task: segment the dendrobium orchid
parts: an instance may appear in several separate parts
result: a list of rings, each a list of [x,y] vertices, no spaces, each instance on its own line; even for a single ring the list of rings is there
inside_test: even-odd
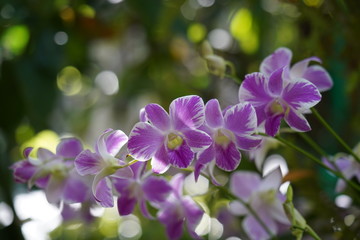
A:
[[[160,204],[165,201],[166,197],[170,194],[172,188],[165,178],[160,177],[152,176],[145,172],[146,162],[137,162],[130,166],[134,174],[133,178],[122,179],[118,178],[114,179],[114,184],[115,188],[120,194],[117,201],[118,210],[120,215],[127,215],[132,213],[137,202],[139,203],[142,214],[146,217],[151,219],[153,218],[150,214],[147,208],[146,202],[149,201],[153,205],[159,207],[159,203]]]
[[[291,225],[286,215],[282,205],[285,199],[285,197],[279,191],[282,179],[280,168],[277,168],[262,179],[256,173],[244,171],[238,171],[232,174],[230,182],[230,189],[233,194],[251,207],[256,213],[261,220],[272,234],[277,234],[279,230],[279,225]],[[237,200],[230,203],[230,209],[233,214],[238,215],[244,215],[246,216],[242,224],[244,229],[248,236],[252,238],[252,239],[261,240],[269,239],[271,237],[269,234],[248,209],[242,203]]]
[[[286,75],[287,80],[295,80],[299,78],[305,79],[313,83],[318,89],[321,92],[329,90],[333,86],[333,82],[330,76],[326,70],[322,67],[318,65],[314,65],[308,66],[311,61],[321,63],[321,60],[317,57],[310,57],[296,63],[290,68],[290,65],[292,56],[292,52],[289,48],[280,47],[273,53],[265,58],[262,62],[260,66],[260,72],[269,77],[272,73],[280,68],[288,67],[289,71]]]
[[[294,79],[290,81],[284,78],[284,74],[289,70],[285,67],[272,72],[270,76],[265,75],[262,73],[254,73],[246,75],[245,79],[241,85],[239,91],[239,98],[240,102],[248,102],[256,109],[258,125],[262,124],[265,120],[265,133],[271,136],[275,136],[278,132],[283,118],[293,130],[302,132],[311,130],[310,126],[303,114],[307,112],[321,100],[321,96],[316,86],[307,80],[300,78]]]
[[[148,104],[145,108],[145,113],[146,117],[141,117],[149,122],[140,122],[135,125],[130,134],[128,146],[129,152],[134,158],[140,161],[146,161],[152,158],[151,162],[152,170],[156,173],[165,173],[171,165],[180,168],[187,168],[191,163],[196,153],[209,147],[212,141],[208,134],[198,129],[204,122],[204,104],[202,99],[198,96],[185,96],[174,100],[170,105],[170,115],[158,104]]]
[[[27,182],[30,188],[34,184],[39,187],[45,189],[46,196],[49,202],[58,204],[63,200],[68,203],[82,202],[88,198],[88,188],[85,179],[81,178],[74,169],[74,159],[82,150],[82,145],[78,139],[74,138],[63,138],[57,146],[56,154],[44,148],[39,148],[37,151],[37,158],[33,157],[31,153],[33,149],[28,147],[24,152],[25,160],[16,163],[11,167],[14,172],[15,180],[23,183]]]
[[[178,239],[181,237],[183,230],[183,223],[186,222],[187,228],[189,233],[193,239],[199,239],[199,236],[196,234],[195,229],[203,216],[203,212],[193,200],[190,196],[183,196],[183,192],[184,174],[177,174],[172,178],[170,183],[174,191],[169,196],[166,201],[162,204],[160,209],[157,214],[159,221],[166,226],[166,231],[169,239],[174,240]]]
[[[89,150],[82,151],[75,159],[75,167],[79,174],[83,176],[88,175],[95,175],[92,185],[92,192],[97,202],[104,207],[114,207],[111,178],[127,178],[133,176],[132,170],[128,167],[124,166],[126,165],[124,161],[126,156],[126,152],[119,152],[127,142],[128,138],[121,130],[117,130],[107,129],[98,139],[95,148],[96,152],[93,153]],[[117,156],[119,153],[120,157]]]
[[[340,171],[345,177],[346,179],[350,180],[353,178],[358,179],[356,180],[360,182],[360,163],[356,161],[352,155],[348,155],[343,153],[338,153],[330,160],[326,158],[323,158],[324,163],[330,168],[336,171]],[[338,179],[336,186],[336,190],[337,192],[341,192],[345,189],[346,185],[346,182],[342,179]],[[356,155],[360,157],[360,143],[358,143],[354,149],[353,150],[353,151]]]
[[[226,171],[234,171],[238,166],[241,159],[241,152],[237,149],[248,150],[253,149],[259,145],[262,139],[253,135],[257,127],[257,119],[255,110],[249,103],[240,103],[227,109],[222,113],[218,100],[213,99],[208,101],[205,108],[205,124],[203,128],[212,138],[212,144],[205,150],[199,153],[195,168],[195,179],[197,179],[200,173],[200,170],[211,161],[215,161],[218,167]]]

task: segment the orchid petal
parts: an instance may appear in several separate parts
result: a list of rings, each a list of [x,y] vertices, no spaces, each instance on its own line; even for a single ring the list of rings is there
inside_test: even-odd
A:
[[[243,221],[242,225],[244,230],[247,234],[249,236],[251,236],[251,239],[256,240],[266,240],[271,238],[267,232],[261,224],[257,221],[253,215],[248,215]],[[267,223],[266,227],[272,230],[277,229],[275,223],[272,221],[268,222],[271,223],[268,225]],[[264,219],[261,218],[263,222]]]
[[[224,121],[222,112],[220,106],[220,105],[217,99],[211,99],[206,103],[205,110],[205,118],[206,122],[209,127],[214,128],[220,127],[222,126]]]
[[[296,79],[296,81],[289,82],[287,86],[285,87],[283,92],[282,95],[283,100],[290,106],[296,110],[300,110],[301,111],[309,109],[315,105],[321,100],[321,96],[316,86],[310,82],[304,79]]]
[[[99,148],[104,142],[105,146],[105,152],[114,157],[127,142],[128,141],[128,137],[123,131],[119,130],[115,130],[109,129],[111,131],[107,131],[100,136],[98,143]]]
[[[177,221],[174,221],[174,220],[168,223],[162,223],[166,225],[166,231],[169,238],[169,239],[174,240],[176,240],[180,238],[182,234],[183,230],[183,219],[177,219]]]
[[[268,116],[268,117],[265,122],[265,131],[267,135],[271,136],[275,136],[278,132],[280,128],[281,121],[283,117],[283,114],[274,114],[276,115]]]
[[[292,78],[302,78],[304,74],[307,69],[310,62],[313,61],[321,63],[321,61],[318,57],[312,56],[314,57],[310,57],[296,63],[291,67],[290,72]]]
[[[76,138],[63,138],[57,146],[56,150],[56,154],[59,156],[66,158],[75,158],[83,149],[83,147],[80,141]]]
[[[141,108],[139,112],[139,118],[140,122],[147,122],[148,120],[146,116],[145,108]]]
[[[106,207],[112,207],[114,206],[112,192],[112,184],[109,178],[103,176],[106,175],[101,172],[99,174],[95,176],[92,187],[93,194],[96,200],[101,206]]]
[[[187,225],[188,231],[193,238],[194,239],[198,238],[198,236],[195,232],[195,229],[199,223],[202,217],[204,212],[203,212],[190,196],[185,196],[182,200],[183,207],[185,211]]]
[[[162,174],[168,170],[170,166],[168,154],[165,148],[165,146],[162,146],[155,154],[151,161],[152,170],[153,172],[158,174]]]
[[[269,213],[274,220],[276,220],[276,221],[286,225],[290,225],[290,223],[288,217],[287,217],[285,212],[284,209],[282,202],[281,203],[280,199],[276,199],[274,203],[268,209]]]
[[[151,177],[146,178],[143,183],[142,185],[142,189],[145,195],[146,199],[152,202],[163,202],[169,194],[171,192],[172,188],[168,182],[163,178],[153,176],[149,176]]]
[[[132,198],[130,194],[122,194],[120,195],[122,196],[118,197],[117,202],[118,211],[121,216],[128,215],[132,213],[134,209],[137,202],[137,199],[133,197]]]
[[[196,161],[194,173],[195,179],[196,182],[198,178],[203,167],[210,162],[215,159],[215,150],[213,145],[212,145],[199,154],[198,160]]]
[[[134,178],[136,179],[140,179],[140,178],[143,174],[146,169],[147,162],[137,162],[133,164],[130,167],[133,173]]]
[[[170,127],[170,119],[168,114],[160,105],[156,104],[148,104],[145,108],[146,115],[147,119],[148,120],[157,128],[163,131],[165,131],[169,129]]]
[[[321,92],[326,91],[332,88],[333,84],[333,81],[331,77],[327,71],[322,67],[317,65],[313,65],[306,69],[306,70],[302,77],[307,80],[308,80],[314,84],[319,90]]]
[[[245,150],[252,150],[258,147],[260,144],[262,140],[262,138],[260,137],[247,135],[241,136],[243,135],[237,135],[235,136],[236,140],[236,144],[240,149]]]
[[[28,158],[30,154],[33,149],[33,147],[28,147],[26,148],[25,148],[23,152],[23,156],[26,158]]]
[[[24,183],[31,179],[33,175],[34,175],[36,171],[36,167],[32,165],[29,161],[25,160],[14,163],[11,167],[11,168],[13,171],[14,178],[16,182]]]
[[[44,177],[37,178],[35,181],[35,185],[39,188],[43,188],[43,189],[47,187],[45,186],[47,186],[50,179],[51,174],[50,176],[50,174]]]
[[[130,154],[136,159],[140,161],[146,161],[153,157],[159,148],[163,145],[165,137],[160,131],[151,125],[143,122],[140,122],[135,125],[130,134],[128,145],[128,149]]]
[[[180,146],[174,149],[167,149],[168,155],[168,159],[170,164],[176,167],[181,168],[187,168],[191,163],[194,158],[194,154],[189,147],[184,141]]]
[[[270,75],[268,84],[269,90],[274,96],[279,96],[281,93],[283,89],[283,74],[284,68],[280,68],[276,70]]]
[[[89,150],[84,150],[76,157],[74,162],[76,170],[77,170],[79,174],[83,176],[86,175],[92,174],[96,174],[101,171],[101,170],[104,166],[104,163],[100,156],[96,153],[93,153]]]
[[[245,80],[242,83],[239,89],[239,101],[242,102],[249,102],[255,107],[261,106],[268,103],[268,102],[272,100],[272,98],[269,93],[268,86],[268,81],[264,74],[260,73],[253,73],[245,76]]]
[[[64,187],[64,180],[62,177],[58,178],[60,177],[51,176],[45,190],[46,197],[48,202],[52,204],[56,204],[60,203]]]
[[[117,192],[121,194],[119,195],[129,195],[129,186],[135,181],[132,179],[126,179],[114,178],[113,181],[114,186]]]
[[[170,184],[172,187],[176,196],[178,197],[182,196],[183,189],[184,179],[185,178],[183,174],[179,173],[175,175],[171,178]]]
[[[243,135],[246,134],[252,134],[255,130],[257,126],[257,119],[255,110],[251,104],[247,103],[240,103],[236,105],[235,105],[226,111],[224,118],[225,123],[225,127],[231,131],[237,134]]]
[[[229,142],[228,146],[224,147],[220,145],[215,144],[215,151],[216,165],[221,169],[227,171],[232,171],[236,169],[240,163],[241,159],[241,155],[236,146],[233,142]]]
[[[210,177],[212,182],[215,186],[222,186],[222,185],[216,178],[214,174],[214,171],[216,162],[215,161],[211,161],[213,162],[210,162],[208,166],[209,172]]]
[[[282,181],[282,175],[280,167],[277,168],[273,170],[267,175],[265,177],[259,186],[258,189],[259,192],[264,192],[270,190],[274,190],[278,191]]]
[[[140,206],[140,210],[144,217],[148,218],[149,219],[154,219],[154,218],[150,213],[147,207],[147,204],[145,200],[143,199],[142,199],[139,204]]]
[[[258,188],[261,183],[261,179],[258,174],[252,173],[254,172],[242,171],[238,171],[234,173],[233,173],[230,180],[230,189],[232,193],[240,199],[241,199],[247,202],[251,196],[254,191]]]
[[[181,132],[184,134],[186,142],[191,149],[192,151],[197,152],[204,150],[210,146],[212,142],[212,140],[211,138],[208,134],[204,132],[199,130],[194,129],[192,130],[188,130]]]
[[[42,162],[42,163],[51,161],[56,158],[57,158],[56,155],[47,149],[41,148],[39,148],[37,152],[38,161]],[[32,164],[31,158],[29,156],[29,160]],[[36,164],[34,165],[36,165],[40,164],[38,163]]]
[[[125,179],[129,178],[133,178],[134,176],[134,174],[131,168],[128,166],[129,167],[125,167],[119,168],[115,173],[114,172],[111,176],[115,178],[125,178]],[[125,164],[121,164],[119,165],[123,165]]]
[[[193,95],[191,96],[187,96],[178,98],[172,101],[170,105],[170,118],[175,129],[180,130],[188,128],[192,128],[192,129],[200,127],[204,123],[205,117],[204,103],[202,99],[198,96]]]
[[[297,112],[290,108],[285,115],[285,120],[291,128],[297,131],[302,132],[310,131],[311,129],[311,128],[308,122],[304,116],[303,115],[303,114]]]
[[[235,201],[230,202],[229,207],[230,212],[234,215],[239,216],[248,215],[249,213],[248,209],[246,208],[244,204],[239,201],[235,200]],[[242,199],[245,200],[246,202],[246,199]]]
[[[88,197],[88,188],[84,181],[80,178],[80,176],[75,173],[72,173],[67,179],[64,187],[63,194],[64,200],[68,203],[75,203],[84,202]]]
[[[272,72],[273,72],[278,69],[287,66],[289,66],[291,61],[292,55],[292,53],[290,49],[282,47],[283,48],[278,48],[275,52],[265,58],[262,62],[260,66],[260,69],[261,73],[266,74],[264,75],[270,76]]]

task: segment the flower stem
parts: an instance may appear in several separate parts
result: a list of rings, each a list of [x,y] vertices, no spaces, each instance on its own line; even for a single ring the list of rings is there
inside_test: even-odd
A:
[[[320,165],[327,170],[331,172],[336,176],[342,179],[349,185],[358,191],[360,191],[360,186],[349,180],[340,172],[334,170],[325,165],[322,161],[310,153],[303,149],[299,147],[279,136],[277,136],[273,137],[285,145],[292,148],[297,151],[308,157],[310,159],[314,161],[318,164]]]
[[[315,108],[311,108],[312,113],[315,115],[315,116],[325,127],[335,138],[355,159],[356,161],[360,163],[360,159],[347,144],[333,129],[324,119],[318,112]]]
[[[299,131],[299,134],[312,148],[322,156],[327,157],[328,155],[317,143],[306,134],[304,133],[300,133]]]
[[[310,235],[316,240],[321,240],[321,239],[313,229],[308,225],[304,228],[297,226],[291,226],[294,228],[299,229],[303,231],[308,233]]]

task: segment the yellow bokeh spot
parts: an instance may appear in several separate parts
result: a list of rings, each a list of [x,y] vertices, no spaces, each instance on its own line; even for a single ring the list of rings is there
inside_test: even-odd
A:
[[[240,40],[244,37],[251,31],[252,27],[252,17],[251,13],[248,9],[244,8],[242,8],[236,12],[232,20],[231,19],[230,30],[231,33],[236,39]]]
[[[232,35],[235,39],[239,41],[242,51],[248,54],[252,54],[252,53],[256,52],[259,46],[259,41],[256,29],[256,26],[254,22],[253,23],[253,18],[251,13],[248,9],[244,8],[240,8],[234,15],[231,21],[230,26],[230,31]]]
[[[67,7],[63,8],[60,12],[60,16],[63,21],[68,22],[73,22],[75,19],[75,14],[74,10],[70,7]]]
[[[107,208],[106,210],[105,208],[104,214],[101,218],[99,226],[99,230],[102,235],[108,238],[113,238],[117,236],[118,234],[118,226],[120,223],[120,219],[121,219],[116,209],[117,208]]]
[[[94,9],[90,6],[86,4],[83,4],[79,6],[79,9],[78,9],[81,14],[86,17],[90,18],[94,18],[96,13]]]
[[[24,50],[29,40],[30,36],[29,30],[28,30],[27,26],[23,25],[16,25],[6,29],[1,40],[3,47],[15,55],[20,55]]]
[[[250,31],[240,42],[240,46],[243,51],[248,54],[252,54],[252,53],[256,52],[259,46],[259,40],[258,36],[254,31]]]
[[[318,7],[322,5],[323,1],[324,0],[303,0],[306,5],[312,7]]]
[[[57,77],[57,85],[60,90],[66,95],[70,96],[78,94],[81,91],[82,87],[82,77],[80,71],[74,67],[70,66],[68,66],[63,69],[60,72]]]
[[[43,130],[37,134],[33,137],[21,144],[20,148],[21,154],[22,154],[25,148],[29,147],[33,147],[34,150],[31,152],[31,156],[36,157],[37,149],[40,148],[45,148],[55,153],[57,144],[59,143],[59,136],[54,131],[48,130]]]
[[[206,32],[207,32],[205,26],[199,23],[193,23],[195,24],[191,24],[188,29],[187,34],[189,40],[195,43],[197,43],[201,41],[205,38]]]

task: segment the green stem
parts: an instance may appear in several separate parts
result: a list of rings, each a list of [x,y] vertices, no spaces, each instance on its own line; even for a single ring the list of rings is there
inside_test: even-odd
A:
[[[317,143],[306,134],[304,133],[300,133],[299,131],[299,134],[312,148],[322,156],[327,157],[328,155]]]
[[[311,108],[312,113],[315,115],[315,116],[325,127],[335,138],[355,159],[356,161],[360,163],[360,159],[346,143],[333,129],[324,119],[318,112],[315,108]]]
[[[310,159],[314,161],[318,164],[320,165],[327,170],[331,172],[336,176],[342,179],[349,185],[355,189],[359,191],[360,191],[360,186],[351,181],[344,177],[342,173],[334,170],[325,165],[322,161],[317,158],[310,153],[299,147],[279,136],[277,136],[273,137],[285,145],[292,148],[297,151],[308,157]]]
[[[294,228],[299,229],[303,231],[308,233],[310,235],[316,240],[321,240],[321,239],[313,229],[308,225],[304,228],[297,226],[291,226]]]

